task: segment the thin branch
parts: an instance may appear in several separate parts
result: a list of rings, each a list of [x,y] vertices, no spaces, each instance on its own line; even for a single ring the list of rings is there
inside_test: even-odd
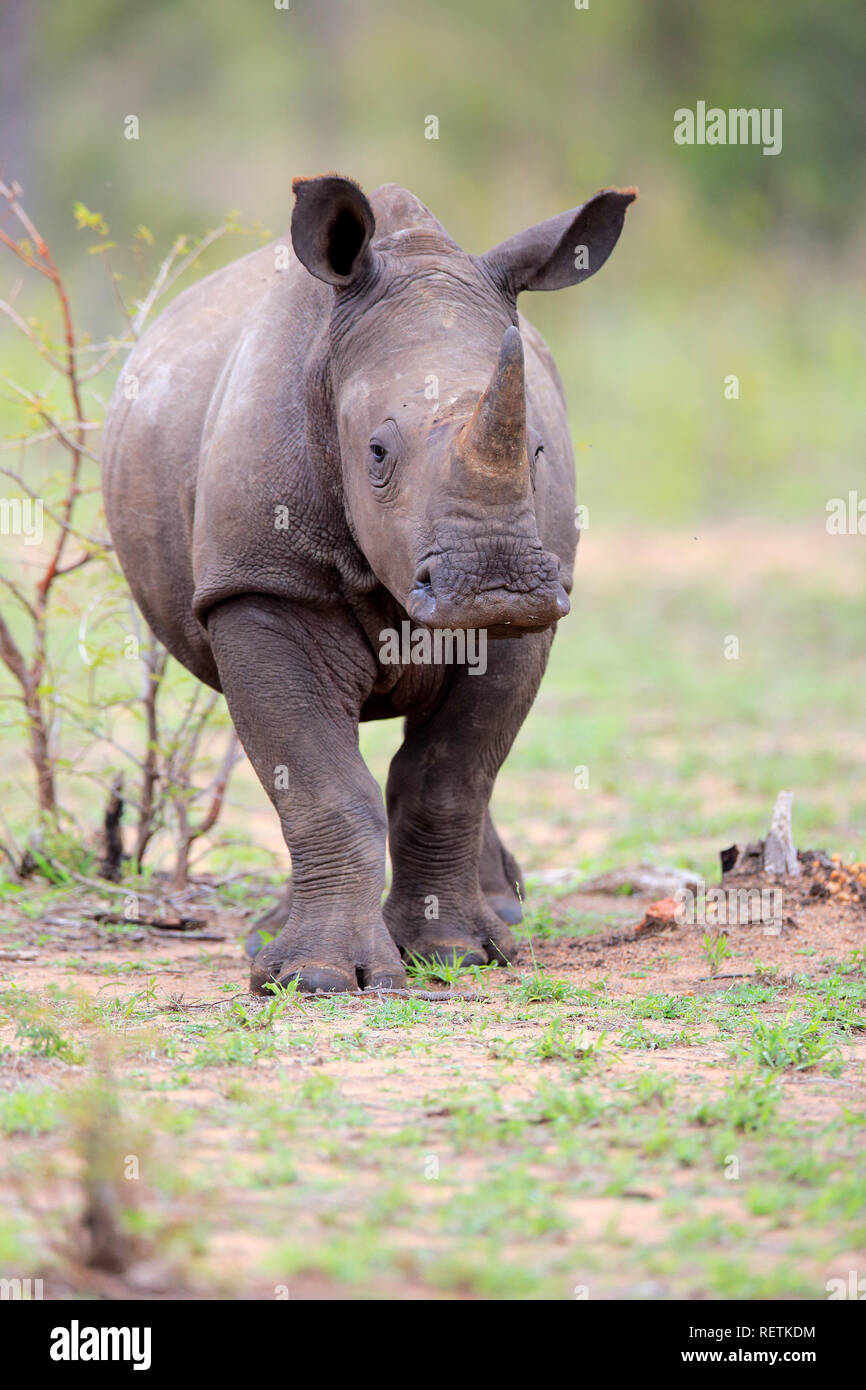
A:
[[[71,437],[60,422],[49,412],[39,398],[19,385],[11,378],[5,375],[4,380],[20,397],[26,401],[49,427],[51,431],[78,462],[83,455],[98,465],[102,462],[99,457],[86,448],[83,443]],[[75,421],[74,428],[79,435],[86,423],[80,417]]]
[[[1,613],[0,616],[0,657],[11,673],[19,683],[26,697],[29,692],[29,679],[26,664],[20,649],[14,639]]]
[[[10,579],[2,574],[0,574],[0,581],[13,595],[22,606],[26,609],[31,619],[36,620],[36,611],[27,598]]]
[[[33,500],[42,502],[43,510],[58,527],[65,527],[69,534],[81,541],[92,545],[102,551],[109,552],[114,548],[108,538],[93,537],[65,524],[46,504],[44,500],[27,484],[21,476],[12,470],[0,465],[0,474],[8,477],[17,483]]]
[[[51,365],[56,371],[65,372],[64,366],[60,359],[53,355],[44,343],[27,323],[7,301],[0,299],[0,309],[31,342],[41,357]]]

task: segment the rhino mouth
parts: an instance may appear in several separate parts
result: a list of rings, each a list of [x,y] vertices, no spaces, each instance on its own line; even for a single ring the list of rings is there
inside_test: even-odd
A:
[[[414,623],[433,629],[469,630],[485,629],[491,637],[518,637],[531,632],[543,631],[568,614],[570,607],[568,597],[558,578],[558,564],[553,557],[545,556],[554,572],[545,574],[543,578],[519,575],[489,582],[428,562],[419,565],[406,604],[406,611]]]

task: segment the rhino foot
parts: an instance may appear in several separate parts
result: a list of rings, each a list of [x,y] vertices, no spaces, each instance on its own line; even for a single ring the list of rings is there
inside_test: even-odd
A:
[[[466,915],[443,911],[439,919],[418,921],[415,914],[413,920],[408,913],[400,912],[393,902],[386,903],[386,918],[391,932],[405,957],[411,956],[443,964],[484,965],[494,963],[508,967],[517,960],[518,946],[506,923],[488,904],[490,899],[484,899],[478,911]]]
[[[330,923],[319,930],[309,924],[300,929],[289,922],[276,938],[261,948],[252,963],[250,985],[251,993],[270,994],[267,985],[271,982],[286,986],[296,979],[302,992],[353,992],[359,988],[406,988],[406,975],[398,952],[382,921],[366,929],[335,931]]]

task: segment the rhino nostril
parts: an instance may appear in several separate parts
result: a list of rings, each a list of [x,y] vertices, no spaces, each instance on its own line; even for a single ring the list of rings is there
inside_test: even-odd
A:
[[[430,566],[425,563],[418,566],[406,604],[410,617],[414,620],[421,623],[430,623],[435,620],[437,613],[437,602],[433,587]]]

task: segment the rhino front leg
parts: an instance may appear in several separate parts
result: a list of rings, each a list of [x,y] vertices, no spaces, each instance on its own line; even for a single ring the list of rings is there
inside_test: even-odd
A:
[[[382,919],[381,901],[384,888],[386,822],[381,792],[358,752],[358,712],[375,676],[372,654],[344,615],[312,613],[264,596],[253,595],[222,602],[209,613],[207,626],[224,693],[240,739],[279,816],[293,866],[291,902],[287,919],[278,936],[258,952],[251,969],[251,990],[261,993],[270,979],[285,984],[296,978],[304,990],[342,991],[364,986],[402,986],[406,981],[399,955]]]
[[[433,714],[422,720],[407,720],[404,743],[392,761],[387,786],[390,847],[393,873],[392,888],[384,910],[388,928],[401,949],[430,959],[451,960],[462,955],[467,964],[514,960],[517,949],[507,925],[487,896],[517,899],[506,880],[505,852],[489,819],[488,805],[495,777],[535,697],[550,649],[550,632],[488,644],[488,667],[484,675],[471,675],[465,667],[455,670],[446,695]]]

